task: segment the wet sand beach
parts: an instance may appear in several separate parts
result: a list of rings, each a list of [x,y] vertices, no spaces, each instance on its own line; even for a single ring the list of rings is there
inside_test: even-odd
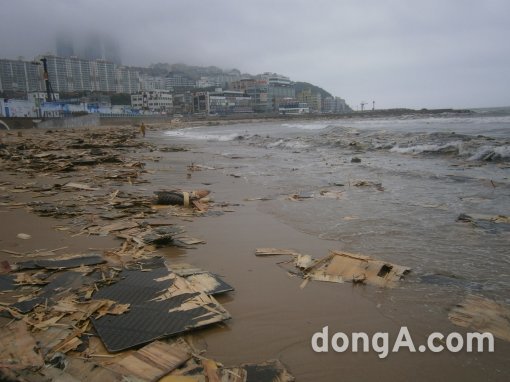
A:
[[[151,254],[163,256],[167,264],[187,263],[219,275],[236,290],[215,297],[232,316],[230,320],[191,331],[189,336],[207,350],[203,355],[227,366],[279,359],[298,381],[377,380],[388,381],[456,381],[507,381],[510,377],[508,362],[510,343],[496,337],[494,353],[410,352],[404,349],[381,360],[376,352],[315,353],[311,346],[312,335],[328,325],[330,333],[387,332],[394,338],[402,326],[407,326],[416,344],[423,344],[430,332],[467,332],[448,320],[448,313],[467,294],[420,283],[423,269],[416,270],[415,259],[409,264],[392,254],[390,241],[378,247],[376,242],[363,245],[322,236],[312,228],[314,215],[320,213],[312,203],[302,206],[285,198],[292,192],[309,192],[299,185],[298,177],[292,177],[293,167],[300,167],[299,146],[275,155],[265,147],[261,152],[255,141],[245,146],[235,140],[217,144],[206,141],[195,141],[165,136],[164,131],[184,126],[148,126],[146,137],[128,137],[137,145],[115,149],[123,163],[103,163],[91,171],[77,165],[67,173],[56,172],[51,167],[52,156],[47,159],[48,168],[24,173],[12,168],[20,166],[4,157],[0,167],[2,192],[0,246],[0,260],[14,263],[23,260],[23,254],[56,249],[55,254],[102,253],[123,243],[112,235],[96,236],[85,234],[82,227],[97,221],[99,205],[89,215],[60,219],[37,216],[28,203],[36,201],[72,201],[86,210],[93,207],[93,195],[100,201],[118,190],[149,201],[155,191],[166,189],[196,190],[205,188],[211,191],[210,212],[199,216],[168,213],[165,217],[173,223],[184,227],[187,235],[201,239],[206,243],[185,247],[164,246]],[[412,267],[414,271],[395,288],[379,288],[368,285],[342,284],[312,281],[303,287],[301,278],[289,272],[289,265],[279,264],[290,259],[285,256],[256,257],[254,249],[263,247],[290,248],[317,258],[326,256],[329,250],[342,249],[365,254]],[[46,131],[30,130],[3,132],[2,142],[8,149],[29,142],[36,145],[51,136],[54,141],[99,141],[109,132],[138,133],[137,126],[103,127]],[[363,215],[351,196],[347,213],[337,215],[344,225],[350,224],[346,216]],[[69,181],[91,185],[99,190],[64,190],[61,186]],[[126,173],[137,168],[136,176],[107,177],[100,174]],[[392,213],[373,210],[374,219]],[[380,195],[374,191],[366,196],[367,203]],[[331,212],[344,201],[335,199],[332,203]],[[6,330],[9,318],[1,318],[2,330]],[[29,240],[16,237],[20,232],[30,235]],[[263,178],[259,167],[272,175]],[[348,196],[355,191],[340,189]],[[382,177],[384,186],[388,187],[387,178]],[[501,242],[496,248],[503,248],[505,238]],[[48,148],[41,146],[40,153],[46,152]],[[317,178],[309,178],[311,187]],[[289,168],[281,170],[286,160]],[[381,236],[375,231],[374,241]],[[68,357],[79,356],[71,351]],[[3,304],[11,302],[0,297]],[[67,150],[62,143],[62,155]],[[89,362],[105,362],[95,359]]]

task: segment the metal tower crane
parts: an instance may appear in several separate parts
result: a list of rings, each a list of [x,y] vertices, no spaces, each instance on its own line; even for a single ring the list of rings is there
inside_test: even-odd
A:
[[[44,56],[43,58],[39,60],[43,63],[43,73],[45,84],[48,102],[52,102],[55,101],[54,93],[49,78],[47,63],[47,60]]]

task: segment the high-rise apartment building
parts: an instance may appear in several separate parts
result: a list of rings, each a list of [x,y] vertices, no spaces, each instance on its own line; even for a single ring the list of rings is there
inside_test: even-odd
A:
[[[106,61],[102,60],[96,60],[94,61],[90,61],[92,90],[97,91],[103,92],[112,93],[116,92],[115,79],[115,65],[111,62]]]
[[[96,91],[108,93],[125,93],[132,94],[141,90],[141,83],[139,71],[128,67],[118,66],[111,62],[100,60],[91,61],[75,57],[61,57],[53,55],[38,56],[35,61],[10,60],[0,59],[0,91],[31,92],[45,90],[42,65],[40,59],[44,57],[47,61],[48,71],[48,76],[54,92],[63,93],[90,91]],[[165,78],[159,78],[159,84],[155,88],[146,90],[165,89]]]
[[[115,66],[113,63],[102,60],[89,61],[75,57],[66,58],[52,55],[44,56],[47,60],[49,79],[55,92],[65,92],[98,91],[110,93],[117,93]]]
[[[115,67],[115,75],[116,93],[124,93],[131,94],[136,93],[141,90],[140,87],[140,75],[138,71],[127,67]]]
[[[0,91],[14,91],[27,92],[44,90],[41,81],[41,69],[37,62],[24,61],[20,60],[14,60],[0,59]]]

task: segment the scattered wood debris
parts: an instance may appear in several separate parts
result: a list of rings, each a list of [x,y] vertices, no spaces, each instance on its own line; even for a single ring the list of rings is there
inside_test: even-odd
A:
[[[404,278],[404,275],[410,272],[410,268],[378,260],[366,256],[338,251],[331,251],[330,255],[318,261],[313,265],[305,270],[307,277],[316,280],[341,282],[342,280],[354,283],[368,284],[383,287],[394,287],[398,282]]]
[[[450,312],[448,316],[451,322],[459,326],[475,330],[481,332],[490,332],[496,337],[510,342],[510,307],[489,299],[476,295],[468,295],[463,302],[454,307]]]
[[[193,289],[210,295],[214,295],[223,293],[234,290],[234,288],[223,280],[217,275],[192,266],[193,265],[182,263],[177,264],[173,264],[169,266],[170,270],[182,277],[186,279]]]
[[[338,191],[324,189],[314,192],[305,192],[292,194],[286,197],[287,200],[294,201],[300,201],[308,199],[341,199],[344,195],[343,191]]]
[[[86,184],[73,182],[70,182],[61,187],[66,188],[71,188],[80,190],[95,191],[100,190],[100,188],[94,187],[91,186]]]
[[[296,380],[279,360],[271,360],[257,364],[253,363],[247,363],[237,366],[227,367],[213,360],[200,355],[188,343],[181,339],[168,342],[156,341],[135,351],[127,352],[117,356],[106,354],[91,354],[91,358],[82,358],[59,355],[53,357],[51,362],[39,371],[40,375],[57,380],[74,381],[78,380],[107,381],[145,381],[178,382],[289,382]]]
[[[369,187],[374,188],[379,191],[384,191],[385,189],[380,182],[375,182],[367,180],[358,180],[351,183],[352,186],[357,187]]]
[[[206,377],[205,381],[213,382],[291,382],[295,380],[293,376],[288,372],[283,364],[278,360],[271,360],[257,364],[249,363],[234,367],[225,367],[211,359],[204,358],[194,355],[182,368],[175,370],[166,377],[160,380],[165,382],[182,381],[204,381],[204,375]],[[194,361],[199,358],[200,362]],[[187,379],[178,379],[180,378],[189,378]]]
[[[282,255],[286,255],[297,256],[301,255],[300,253],[292,249],[267,248],[257,248],[255,252],[256,256],[265,256]]]
[[[75,235],[111,235],[123,240],[119,248],[84,254],[56,253],[66,248],[19,253],[7,248],[1,250],[23,260],[17,263],[1,262],[0,267],[0,290],[3,298],[0,307],[0,315],[12,319],[0,340],[0,376],[16,380],[106,380],[110,381],[141,380],[166,380],[271,381],[278,380],[282,382],[293,380],[285,369],[277,360],[257,365],[249,364],[228,368],[204,357],[176,336],[207,325],[225,322],[231,315],[211,296],[234,290],[220,276],[191,266],[168,268],[162,260],[154,257],[157,246],[169,245],[198,245],[204,240],[183,235],[184,229],[170,220],[171,215],[186,218],[219,214],[224,211],[214,211],[208,190],[185,191],[172,189],[156,193],[156,199],[145,189],[135,189],[131,186],[144,183],[145,164],[124,155],[130,151],[146,152],[138,159],[158,161],[150,154],[156,147],[138,139],[135,129],[125,128],[92,130],[84,128],[79,131],[59,130],[57,140],[51,131],[35,131],[36,138],[13,137],[0,149],[0,170],[18,174],[28,181],[22,184],[5,181],[0,183],[0,205],[10,208],[25,208],[36,215],[60,219],[55,229]],[[209,166],[191,164],[189,171],[212,170]],[[20,239],[30,239],[30,234],[19,234]],[[171,198],[179,198],[178,204],[171,202]],[[135,351],[130,348],[146,345]]]
[[[293,256],[293,262],[295,266],[301,270],[301,276],[308,280],[324,281],[341,283],[344,282],[351,282],[355,284],[368,284],[383,287],[395,287],[404,276],[412,270],[410,268],[374,259],[368,256],[353,254],[341,251],[331,251],[330,255],[318,260],[314,259],[309,255],[302,254],[292,249],[264,248],[260,248],[255,251],[256,256],[283,255],[288,255]]]
[[[230,317],[229,313],[210,295],[232,290],[231,286],[222,281],[218,276],[189,266],[186,277],[182,277],[168,269],[161,258],[147,257],[151,250],[146,247],[138,247],[127,240],[116,254],[120,257],[127,256],[126,264],[120,268],[104,262],[112,254],[106,253],[104,258],[99,255],[64,257],[57,259],[36,259],[15,264],[10,268],[10,273],[1,275],[0,284],[2,291],[14,296],[22,294],[18,302],[0,306],[0,314],[9,316],[16,320],[9,336],[4,336],[0,341],[3,349],[16,348],[24,355],[12,351],[8,354],[0,352],[0,373],[14,378],[34,371],[46,376],[65,375],[81,380],[86,375],[121,381],[124,377],[152,380],[162,377],[188,360],[193,352],[181,339],[172,345],[153,341],[196,328],[224,321]],[[89,340],[98,336],[110,352],[125,351],[135,346],[150,343],[136,352],[121,357],[121,361],[112,364],[100,363],[93,366],[82,363],[83,356],[109,359],[111,353],[92,354],[89,349]],[[130,260],[135,250],[142,259]],[[65,370],[58,370],[50,365],[57,365]]]
[[[159,341],[155,341],[130,354],[116,363],[105,365],[105,367],[125,377],[129,377],[133,376],[137,378],[141,381],[156,381],[168,374],[189,360],[193,351],[189,345],[181,339],[180,339],[171,344]]]

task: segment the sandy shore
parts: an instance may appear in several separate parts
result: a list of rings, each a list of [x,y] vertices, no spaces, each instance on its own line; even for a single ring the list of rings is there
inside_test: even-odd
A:
[[[253,255],[257,247],[295,248],[319,257],[325,254],[334,244],[291,228],[263,211],[263,201],[248,201],[244,199],[261,197],[263,192],[252,184],[217,170],[190,171],[188,167],[193,163],[214,166],[215,157],[202,152],[198,146],[184,146],[161,140],[161,131],[170,125],[150,126],[146,137],[129,137],[136,145],[114,149],[124,162],[102,164],[100,171],[77,165],[74,171],[56,172],[48,158],[49,167],[24,173],[17,170],[21,163],[4,158],[0,163],[0,176],[3,198],[1,202],[0,261],[19,262],[23,254],[55,250],[55,257],[76,253],[105,252],[123,243],[113,235],[95,236],[84,234],[85,221],[77,222],[71,218],[40,217],[28,203],[35,201],[72,202],[90,209],[91,194],[99,201],[117,190],[149,200],[155,190],[166,189],[192,190],[206,188],[212,191],[211,215],[201,216],[165,215],[173,223],[184,226],[187,234],[204,240],[205,244],[184,248],[169,246],[155,250],[154,255],[162,255],[170,265],[185,262],[220,275],[235,288],[234,292],[218,296],[218,300],[232,316],[231,320],[194,331],[190,334],[192,341],[207,350],[205,355],[228,366],[279,358],[298,381],[366,380],[438,380],[451,381],[508,380],[507,356],[510,351],[508,343],[497,340],[496,354],[434,353],[413,354],[402,351],[380,360],[376,353],[314,353],[310,345],[311,336],[328,324],[331,332],[387,332],[395,336],[401,326],[406,325],[418,342],[423,342],[430,331],[450,332],[455,330],[445,314],[443,320],[427,321],[427,308],[419,302],[411,302],[409,306],[391,305],[391,292],[343,284],[313,282],[300,289],[302,280],[289,274],[276,264],[286,259],[280,257],[260,258]],[[47,151],[43,144],[48,141],[77,142],[88,134],[89,139],[99,142],[110,132],[139,133],[135,127],[102,127],[53,132],[30,130],[3,133],[2,143],[6,145],[41,144],[41,154]],[[63,191],[61,186],[68,182],[79,182],[100,189]],[[123,178],[99,177],[105,173],[127,173]],[[87,215],[89,225],[97,220],[97,210]],[[5,329],[9,319],[1,318],[0,325]],[[18,238],[19,233],[30,235],[29,239]],[[144,162],[144,166],[127,165]]]

